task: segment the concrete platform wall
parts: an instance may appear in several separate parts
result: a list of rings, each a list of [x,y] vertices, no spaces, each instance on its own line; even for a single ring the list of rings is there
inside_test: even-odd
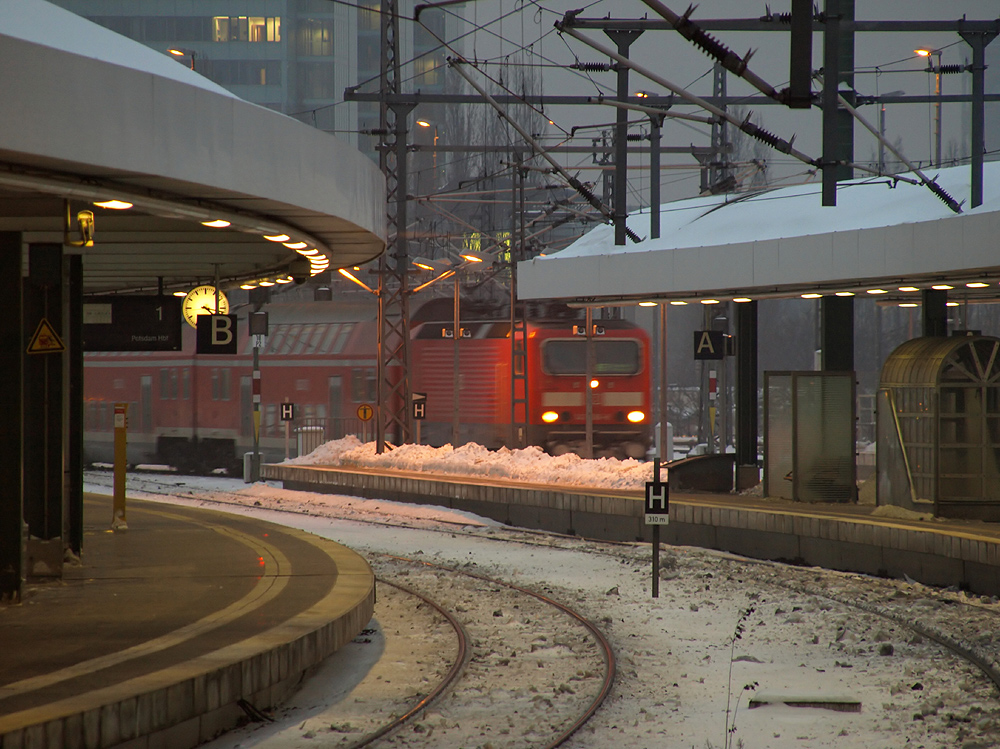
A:
[[[734,496],[724,505],[716,495],[709,502],[692,495],[671,498],[671,524],[661,528],[662,543],[717,549],[751,557],[896,578],[906,576],[929,585],[958,586],[983,595],[1000,595],[1000,534],[987,526],[938,521],[933,524],[871,517],[839,507],[774,502],[775,508],[741,507],[742,497]],[[559,489],[548,485],[514,485],[481,481],[472,485],[468,479],[425,479],[418,475],[298,466],[269,465],[262,468],[263,477],[283,481],[284,488],[443,506],[473,513],[510,525],[613,541],[651,541],[651,527],[644,524],[642,495],[637,492],[616,495]]]

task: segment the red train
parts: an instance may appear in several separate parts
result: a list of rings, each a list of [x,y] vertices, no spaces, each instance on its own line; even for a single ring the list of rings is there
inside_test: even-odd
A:
[[[462,333],[457,347],[460,371],[457,402],[454,371],[455,350],[453,306],[441,300],[427,304],[411,316],[411,390],[427,394],[426,419],[422,425],[422,441],[435,446],[453,441],[455,410],[459,413],[458,442],[475,441],[492,449],[511,444],[511,345],[509,320],[498,321],[495,312],[462,308],[459,323]],[[540,315],[533,315],[527,325],[527,444],[541,446],[551,453],[582,452],[586,435],[586,344],[583,315],[561,305],[551,305]],[[594,457],[645,457],[652,436],[649,339],[644,329],[624,320],[597,320],[594,344],[595,360],[591,378]]]
[[[129,463],[168,464],[187,474],[223,469],[237,476],[242,474],[242,456],[253,447],[252,365],[253,341],[247,334],[246,315],[241,315],[239,353],[233,356],[194,355],[194,330],[185,325],[183,352],[92,352],[85,355],[85,459],[91,463],[112,461],[112,419],[114,402],[129,402]],[[268,304],[270,331],[259,353],[261,377],[261,449],[266,462],[310,451],[322,442],[352,434],[374,440],[374,421],[365,424],[356,416],[360,403],[376,403],[377,328],[375,308],[370,297],[362,301]],[[528,441],[553,453],[579,451],[585,433],[584,340],[572,331],[583,321],[566,317],[534,320],[528,324]],[[624,321],[598,321],[603,335],[595,340],[593,418],[596,455],[643,457],[651,439],[648,339],[644,331]],[[460,324],[468,337],[460,338],[460,442],[475,441],[495,449],[510,442],[510,324],[470,313]],[[442,338],[442,329],[453,327],[436,312],[453,307],[431,302],[412,315],[411,390],[427,393],[427,418],[421,425],[421,442],[439,446],[452,441],[454,339]],[[295,403],[295,421],[280,421],[280,403]]]

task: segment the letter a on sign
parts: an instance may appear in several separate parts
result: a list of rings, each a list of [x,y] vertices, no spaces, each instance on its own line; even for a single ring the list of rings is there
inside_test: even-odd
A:
[[[210,315],[206,314],[197,316],[197,354],[237,354],[237,315]]]
[[[694,331],[694,360],[702,360],[723,359],[725,351],[724,344],[725,343],[723,331],[712,331],[705,330],[701,331]]]

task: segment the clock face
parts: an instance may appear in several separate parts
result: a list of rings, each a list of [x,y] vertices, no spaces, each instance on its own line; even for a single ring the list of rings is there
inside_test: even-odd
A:
[[[218,297],[218,309],[216,313],[216,288],[211,285],[202,285],[194,288],[188,292],[183,301],[182,308],[184,319],[193,327],[197,327],[197,316],[205,314],[229,314],[229,302],[225,295],[220,291]]]

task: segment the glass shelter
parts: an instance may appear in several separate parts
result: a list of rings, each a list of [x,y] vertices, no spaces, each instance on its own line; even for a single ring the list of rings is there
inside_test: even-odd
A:
[[[920,338],[905,342],[889,355],[882,369],[877,406],[877,495],[879,505],[894,505],[922,512],[931,512],[937,516],[1000,520],[1000,339],[980,336]]]

